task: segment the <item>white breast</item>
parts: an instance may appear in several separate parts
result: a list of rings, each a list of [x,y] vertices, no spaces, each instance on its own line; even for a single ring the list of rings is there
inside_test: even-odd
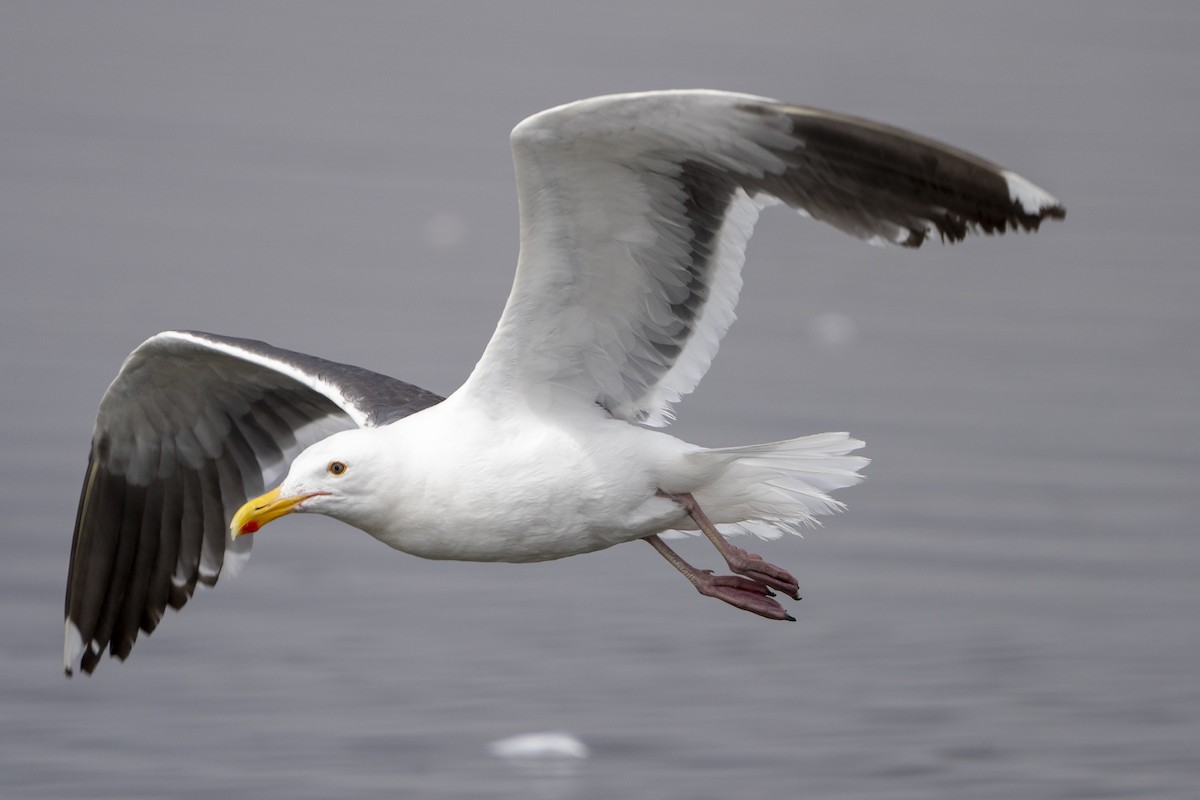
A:
[[[600,549],[660,531],[682,517],[680,508],[656,494],[664,465],[679,461],[687,445],[667,435],[635,427],[597,414],[592,418],[563,420],[538,415],[506,413],[502,418],[491,418],[485,411],[463,408],[451,398],[441,405],[388,426],[389,450],[396,460],[385,495],[388,506],[380,516],[384,527],[366,531],[395,549],[426,558],[518,562],[549,560]]]

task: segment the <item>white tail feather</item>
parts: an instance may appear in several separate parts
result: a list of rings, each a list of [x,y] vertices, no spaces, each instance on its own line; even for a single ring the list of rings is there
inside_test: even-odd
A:
[[[845,433],[824,433],[780,442],[696,451],[691,457],[706,460],[714,459],[724,466],[706,486],[692,492],[700,506],[716,524],[728,527],[728,533],[750,533],[765,539],[777,538],[784,532],[801,535],[803,529],[818,526],[817,515],[833,513],[844,509],[844,504],[830,496],[829,492],[855,485],[864,478],[858,472],[870,462],[866,457],[849,455],[864,444]]]

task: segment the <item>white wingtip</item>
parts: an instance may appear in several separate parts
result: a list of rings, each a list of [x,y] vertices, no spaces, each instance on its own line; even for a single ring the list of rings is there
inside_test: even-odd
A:
[[[1053,208],[1060,208],[1061,204],[1058,200],[1047,192],[1016,173],[1006,170],[1001,170],[1009,189],[1010,199],[1019,204],[1026,213],[1036,215]]]
[[[69,677],[80,667],[84,646],[81,633],[78,628],[71,620],[67,618],[65,626],[64,667],[65,674]]]

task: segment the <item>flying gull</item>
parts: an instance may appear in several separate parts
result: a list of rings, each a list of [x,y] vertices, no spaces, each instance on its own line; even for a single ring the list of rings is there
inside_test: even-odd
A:
[[[124,660],[141,631],[152,632],[168,607],[182,608],[197,586],[237,572],[247,558],[253,531],[294,511],[322,513],[359,528],[393,548],[424,558],[516,562],[546,561],[644,539],[703,594],[770,619],[792,620],[775,593],[799,599],[792,574],[728,542],[725,535],[748,531],[766,537],[797,531],[843,506],[829,492],[854,485],[867,459],[853,454],[863,443],[842,432],[715,450],[690,444],[657,430],[672,420],[671,406],[700,382],[734,316],[746,244],[761,208],[780,203],[870,242],[917,247],[932,235],[953,243],[974,231],[1036,230],[1042,221],[1066,215],[1058,200],[1022,177],[963,151],[875,122],[747,95],[713,91],[662,91],[591,98],[544,111],[521,122],[511,134],[519,195],[521,244],[514,284],[495,333],[465,384],[445,398],[387,376],[254,341],[199,332],[171,331],[152,336],[129,356],[100,402],[76,523],[66,593],[65,673],[92,672],[105,650]],[[691,566],[659,536],[669,531],[701,533],[714,543],[733,575],[719,575]]]

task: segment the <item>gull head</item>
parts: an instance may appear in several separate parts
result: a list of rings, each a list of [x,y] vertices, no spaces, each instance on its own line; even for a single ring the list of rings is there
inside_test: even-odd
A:
[[[387,474],[386,460],[372,429],[356,429],[337,433],[309,447],[295,458],[283,483],[271,491],[248,501],[235,513],[230,526],[231,538],[255,532],[272,520],[293,513],[321,513],[362,528],[374,516],[372,503],[380,478]]]

